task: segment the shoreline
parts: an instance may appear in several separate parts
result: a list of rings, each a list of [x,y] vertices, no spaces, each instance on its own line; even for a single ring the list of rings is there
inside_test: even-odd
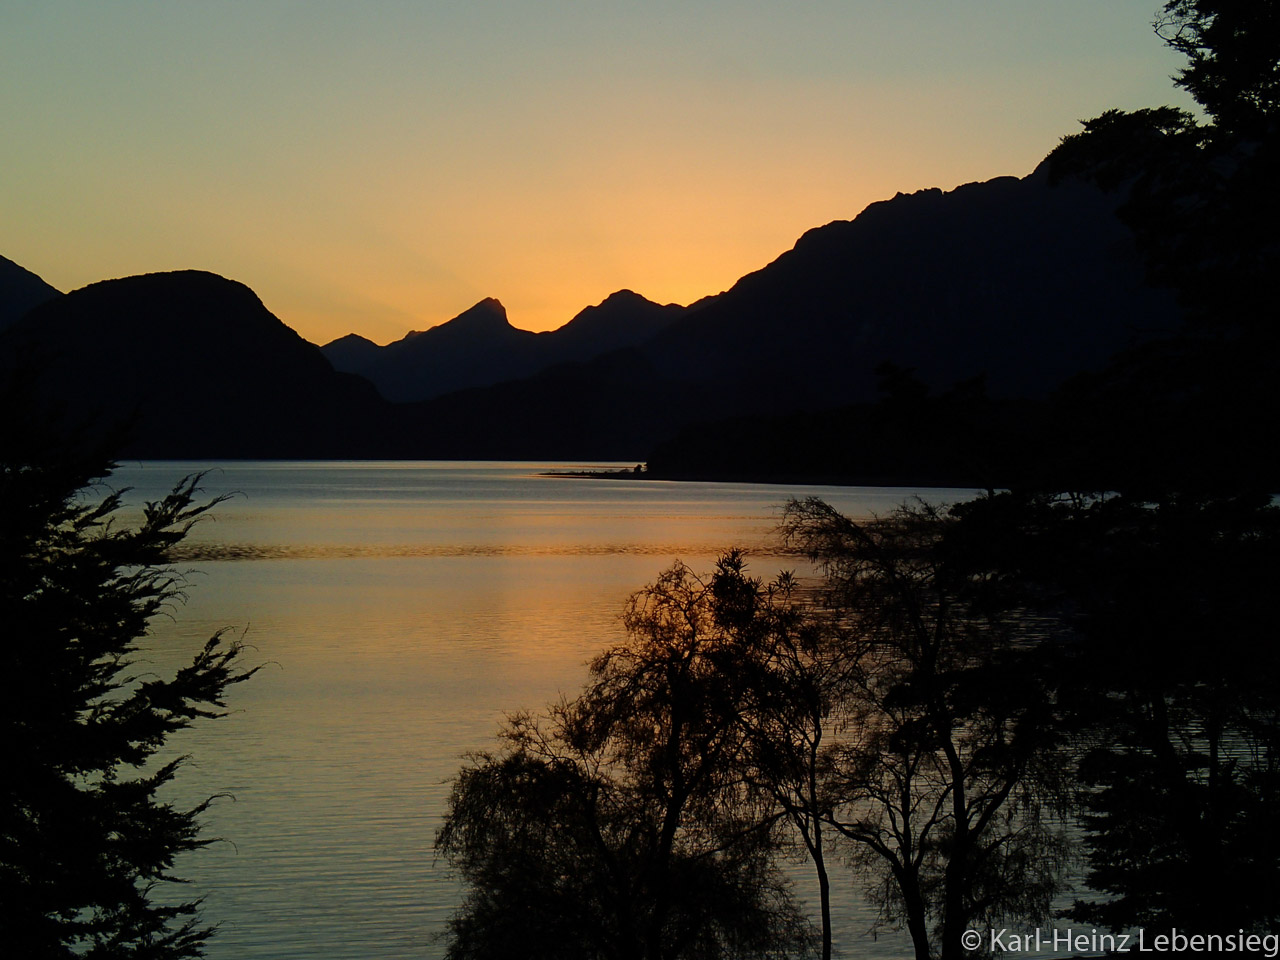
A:
[[[779,474],[673,474],[624,469],[612,471],[551,471],[539,473],[540,477],[589,480],[626,480],[711,483],[742,483],[790,486],[828,486],[948,489],[971,489],[977,491],[996,489],[987,484],[955,479],[948,480],[902,476],[851,477],[842,475]]]

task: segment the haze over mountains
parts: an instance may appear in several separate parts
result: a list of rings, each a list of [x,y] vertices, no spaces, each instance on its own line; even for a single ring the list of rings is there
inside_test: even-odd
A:
[[[11,375],[39,360],[43,395],[87,416],[119,419],[137,410],[129,453],[136,456],[248,457],[344,456],[645,459],[652,447],[697,423],[730,416],[822,410],[875,399],[880,364],[910,368],[938,390],[980,376],[992,397],[1040,397],[1075,373],[1099,367],[1118,350],[1174,329],[1180,317],[1171,292],[1149,286],[1131,235],[1114,214],[1117,198],[1074,180],[1054,187],[1042,169],[1023,179],[1004,177],[950,191],[926,190],[871,205],[858,217],[811,230],[778,259],[719,294],[687,307],[657,304],[622,290],[548,334],[513,328],[499,301],[487,298],[451,321],[383,347],[352,334],[319,348],[300,339],[241,285],[197,270],[103,282],[62,296],[10,263],[1,274],[8,328],[0,337],[0,360]]]

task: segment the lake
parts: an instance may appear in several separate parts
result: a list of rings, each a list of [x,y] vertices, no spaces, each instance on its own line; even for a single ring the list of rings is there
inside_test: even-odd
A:
[[[163,495],[181,476],[204,469],[207,495],[233,495],[191,533],[177,567],[190,573],[186,601],[156,625],[148,656],[161,669],[173,667],[214,631],[227,628],[252,648],[248,660],[266,665],[252,681],[232,690],[232,716],[188,732],[175,747],[193,758],[180,777],[179,797],[186,802],[224,794],[207,815],[207,835],[225,839],[183,860],[178,870],[205,899],[206,919],[220,924],[211,959],[403,960],[444,956],[441,933],[461,894],[458,884],[431,851],[453,777],[465,753],[490,747],[503,715],[575,694],[586,679],[585,661],[622,638],[620,617],[626,598],[678,558],[703,571],[730,545],[747,549],[753,574],[768,577],[798,561],[780,555],[774,530],[787,497],[817,495],[851,516],[886,513],[914,492],[901,489],[579,479],[541,476],[551,470],[616,469],[618,464],[332,462],[126,463],[110,484],[131,487],[130,508]],[[903,935],[864,936],[873,917],[859,897],[852,875],[835,869],[835,909],[843,955],[885,959],[910,953]],[[972,490],[930,490],[931,502],[966,499]],[[794,867],[801,895],[815,895],[806,864]]]

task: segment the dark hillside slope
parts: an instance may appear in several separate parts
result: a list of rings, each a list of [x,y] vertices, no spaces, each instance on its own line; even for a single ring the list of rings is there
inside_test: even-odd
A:
[[[1114,215],[1115,199],[1078,181],[1050,187],[1044,170],[1023,179],[1004,178],[963,186],[951,192],[928,190],[871,205],[858,218],[811,230],[790,251],[647,344],[644,350],[664,376],[742,386],[756,406],[820,406],[875,398],[875,368],[884,361],[915,370],[921,380],[938,389],[984,374],[991,395],[1007,397],[1043,396],[1074,373],[1099,367],[1118,350],[1177,325],[1173,294],[1148,286],[1131,234]]]
[[[334,348],[344,343],[345,338],[321,348],[337,368],[360,374],[375,383],[382,395],[395,402],[414,401],[473,386],[483,386],[531,374],[537,370],[535,334],[513,327],[508,321],[505,309],[498,300],[488,297],[447,322],[420,332],[415,332],[374,352],[363,350],[353,358],[359,365],[345,366],[346,358]]]
[[[367,371],[377,360],[384,348],[362,336],[352,333],[331,341],[319,349],[336,371],[356,374],[367,378]]]
[[[991,398],[1042,398],[1073,375],[1100,368],[1118,351],[1176,329],[1181,317],[1171,291],[1150,286],[1130,232],[1114,215],[1117,198],[1078,181],[1051,186],[1042,169],[1024,179],[1002,178],[945,192],[930,190],[871,205],[856,220],[833,223],[806,233],[793,249],[715,298],[701,303],[640,346],[591,361],[549,369],[535,377],[435,400],[424,406],[430,422],[466,424],[450,446],[451,455],[503,455],[489,450],[562,451],[581,457],[644,457],[655,443],[687,429],[712,441],[717,418],[818,411],[876,399],[878,366],[889,361],[940,391],[981,375]]]
[[[717,399],[711,389],[695,384],[665,380],[655,374],[651,364],[636,349],[619,350],[589,364],[564,364],[527,379],[450,394],[413,407],[421,428],[418,434],[433,458],[576,459],[643,460],[653,445],[670,436],[674,426],[686,422],[691,412],[712,407]]]
[[[545,364],[587,361],[611,351],[631,347],[648,340],[673,324],[690,309],[677,304],[660,305],[630,290],[620,290],[610,295],[599,304],[584,308],[563,326],[553,331],[538,334]]]
[[[0,335],[0,368],[11,377],[18,368],[33,374],[45,403],[63,408],[71,422],[93,422],[101,430],[130,421],[130,442],[121,454],[142,457],[288,457],[386,455],[401,441],[393,436],[391,409],[365,380],[335,372],[319,351],[270,313],[249,288],[210,273],[188,271],[138,276],[98,283],[43,304]]]
[[[61,296],[61,292],[50,285],[37,275],[0,255],[0,330],[10,325],[38,305]]]
[[[871,205],[859,217],[811,230],[789,251],[724,293],[686,308],[657,305],[625,290],[582,312],[561,330],[539,335],[511,327],[500,302],[487,299],[448,323],[382,348],[350,336],[326,348],[335,360],[400,378],[384,396],[433,396],[424,402],[387,403],[365,379],[335,371],[320,349],[300,339],[241,284],[200,272],[157,274],[102,283],[44,302],[0,335],[0,370],[38,369],[45,398],[79,416],[118,422],[138,412],[130,455],[177,457],[443,457],[644,459],[660,442],[679,436],[685,449],[742,448],[749,470],[771,430],[799,436],[786,420],[876,399],[877,368],[888,361],[942,395],[958,382],[984,377],[953,394],[965,402],[948,410],[991,409],[1003,423],[1011,404],[1043,398],[1070,376],[1102,368],[1115,353],[1176,329],[1181,317],[1170,291],[1150,286],[1130,232],[1113,214],[1120,198],[1074,180],[1053,186],[1040,169],[1024,179],[1002,178],[950,191],[929,190]],[[831,443],[867,445],[878,431],[857,411],[822,423],[843,425]],[[875,469],[915,471],[913,450]],[[736,431],[715,424],[728,416],[740,418]],[[841,470],[873,468],[859,456]]]

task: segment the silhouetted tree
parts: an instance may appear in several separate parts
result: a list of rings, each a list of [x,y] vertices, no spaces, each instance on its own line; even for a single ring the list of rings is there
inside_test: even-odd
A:
[[[832,953],[831,883],[828,865],[829,847],[823,816],[829,805],[824,774],[827,760],[827,738],[833,722],[833,694],[840,665],[839,650],[831,643],[835,635],[811,608],[793,600],[798,583],[790,573],[784,573],[768,584],[747,574],[743,553],[732,550],[720,558],[710,587],[716,626],[734,639],[738,654],[736,666],[743,680],[743,699],[736,711],[737,721],[744,735],[741,762],[754,788],[769,797],[793,827],[798,843],[813,865],[818,885],[822,960],[829,960]]]
[[[1280,664],[1274,641],[1272,588],[1280,574],[1280,514],[1267,496],[1177,493],[1154,499],[1114,495],[1004,494],[965,506],[963,521],[992,557],[991,569],[1020,578],[1023,594],[1072,619],[1074,655],[1059,662],[1059,721],[1080,747],[1089,886],[1103,896],[1081,896],[1073,914],[1079,919],[1116,929],[1196,924],[1209,930],[1272,929],[1279,917],[1273,892],[1280,880],[1280,833],[1275,816],[1280,806],[1280,724],[1276,719]]]
[[[1260,134],[1274,123],[1280,108],[1280,6],[1272,0],[1169,0],[1153,26],[1167,44],[1187,57],[1189,64],[1178,73],[1175,82],[1204,107],[1219,128],[1247,134]]]
[[[1135,230],[1156,281],[1177,288],[1193,319],[1216,330],[1257,332],[1275,327],[1269,292],[1278,253],[1272,226],[1280,212],[1280,197],[1274,187],[1280,163],[1280,7],[1272,0],[1170,0],[1153,26],[1165,42],[1188,57],[1188,64],[1175,78],[1207,111],[1212,122],[1201,126],[1190,113],[1168,107],[1125,112],[1112,110],[1084,123],[1085,132],[1066,137],[1049,158],[1052,176],[1083,175],[1109,190],[1124,189],[1121,217]]]
[[[141,661],[149,624],[180,596],[182,577],[167,565],[167,552],[213,504],[196,502],[198,477],[187,478],[159,502],[149,503],[136,526],[114,521],[121,497],[93,484],[113,466],[102,455],[55,453],[45,436],[35,456],[12,422],[5,427],[0,477],[0,623],[4,623],[3,663],[7,689],[0,701],[0,735],[5,747],[0,789],[0,952],[22,958],[175,958],[200,956],[213,928],[200,924],[197,901],[180,899],[172,886],[175,857],[212,842],[199,831],[207,801],[187,810],[161,797],[183,760],[162,758],[172,734],[199,720],[223,715],[225,691],[254,672],[240,668],[241,647],[217,634],[197,651],[189,665],[164,677]]]
[[[787,538],[823,565],[828,579],[827,599],[841,616],[840,668],[835,677],[841,723],[828,754],[825,818],[848,841],[884,922],[907,927],[919,959],[963,957],[962,935],[967,928],[1000,920],[1043,920],[1058,889],[1065,848],[1058,817],[1068,798],[1040,649],[1044,639],[1040,623],[996,601],[984,579],[948,554],[952,518],[923,504],[873,522],[853,523],[819,499],[789,502],[783,526]]]
[[[1176,336],[1121,353],[1100,376],[1080,378],[1059,394],[1048,418],[1084,426],[1063,436],[1062,460],[1042,472],[1037,489],[1107,489],[1142,495],[1274,487],[1276,472],[1269,453],[1280,440],[1280,334],[1274,306],[1274,278],[1280,270],[1280,249],[1273,226],[1280,217],[1280,128],[1277,124],[1277,95],[1280,91],[1280,6],[1272,0],[1170,0],[1154,24],[1160,36],[1189,59],[1176,80],[1206,108],[1210,123],[1171,107],[1105,113],[1084,123],[1084,132],[1066,137],[1048,158],[1051,177],[1079,176],[1114,192],[1120,217],[1133,229],[1153,282],[1176,290],[1186,319]]]
[[[590,684],[576,700],[561,703],[542,718],[519,716],[507,723],[503,752],[476,756],[457,779],[437,846],[468,882],[470,893],[451,925],[450,958],[507,956],[655,960],[800,956],[809,952],[811,936],[774,864],[781,820],[770,795],[752,782],[744,760],[745,732],[739,716],[751,701],[740,663],[750,638],[735,633],[717,614],[716,582],[734,573],[726,567],[708,584],[679,563],[631,598],[624,621],[629,639],[592,661]]]
[[[1057,179],[1068,175],[1084,177],[1108,191],[1134,185],[1142,193],[1185,179],[1188,172],[1198,168],[1205,132],[1191,113],[1174,107],[1164,106],[1131,111],[1109,110],[1093,119],[1082,121],[1083,132],[1064,136],[1049,156],[1051,171]]]

